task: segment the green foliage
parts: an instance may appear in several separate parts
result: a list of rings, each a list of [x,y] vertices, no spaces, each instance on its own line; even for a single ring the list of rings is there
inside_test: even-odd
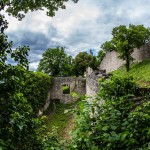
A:
[[[141,87],[145,88],[146,87],[150,88],[150,70],[149,72],[150,68],[150,59],[148,59],[142,62],[138,63],[136,63],[132,64],[129,72],[126,72],[125,68],[124,67],[112,72],[115,75],[121,76],[123,77],[128,75],[129,76],[133,76],[134,81]]]
[[[92,127],[91,129],[92,123],[92,117],[91,119],[90,116],[89,117],[93,103],[92,105],[88,102],[85,100],[84,101],[80,101],[78,104],[77,110],[76,121],[76,128],[74,132],[73,130],[72,137],[72,143],[70,145],[70,150],[77,150],[84,149],[91,150],[94,145],[92,141],[92,139],[90,135],[92,130],[91,131]]]
[[[115,48],[114,41],[112,39],[111,41],[107,41],[101,45],[102,51],[109,52],[110,52],[114,50],[115,50]]]
[[[83,76],[85,71],[86,71],[87,66],[88,68],[89,58],[89,54],[88,56],[87,52],[79,52],[81,53],[77,54],[73,62],[74,66],[74,71],[76,76],[80,76],[79,75]]]
[[[104,57],[106,52],[102,50],[101,50],[98,52],[97,61],[98,64],[99,66]]]
[[[119,54],[119,58],[120,58],[126,61],[125,66],[126,66],[126,70],[129,71],[130,64],[133,59],[131,55],[134,49],[134,48],[138,48],[140,47],[149,41],[150,32],[150,28],[146,28],[142,25],[134,25],[130,24],[128,28],[124,25],[121,25],[117,27],[113,28],[112,32],[113,38],[108,43],[108,41],[101,45],[102,49],[106,51],[110,51],[114,50],[118,52]]]
[[[41,71],[50,75],[55,76],[70,76],[72,73],[72,60],[71,56],[67,56],[63,47],[58,47],[56,48],[50,48],[45,51],[42,56],[42,59],[41,59],[38,67],[38,71]]]
[[[99,95],[95,100],[91,100],[91,97],[86,100],[82,101],[78,107],[79,109],[77,112],[76,129],[73,133],[73,138],[70,150],[71,149],[82,149],[95,150],[104,149],[108,150],[125,149],[123,150],[132,149],[148,149],[148,145],[150,140],[150,132],[149,128],[150,124],[150,103],[147,98],[143,98],[140,102],[140,105],[137,105],[134,99],[134,92],[131,91],[135,89],[135,85],[131,79],[124,78],[122,82],[121,79],[112,78],[111,80],[107,81],[103,81],[103,84],[99,85],[102,90],[99,91]],[[106,85],[112,89],[108,89],[108,94]],[[125,89],[125,93],[120,91]],[[107,94],[106,98],[105,99],[104,94]],[[119,91],[114,85],[120,89]],[[129,84],[129,87],[125,86]],[[113,87],[115,88],[113,93]],[[117,90],[117,92],[114,91]],[[115,94],[115,96],[112,95]]]
[[[27,99],[28,101],[31,105],[35,113],[37,114],[39,110],[40,109],[44,107],[46,100],[48,96],[48,92],[49,92],[52,81],[52,77],[49,76],[40,72],[35,72],[29,71],[31,72],[26,72],[25,75],[25,80],[23,90],[22,92]]]
[[[86,52],[82,52],[78,53],[73,61],[73,71],[76,76],[84,76],[84,74],[86,70],[87,67],[90,67],[95,70],[96,68],[97,70],[97,66],[98,64],[95,56],[90,55]]]
[[[49,132],[45,138],[44,144],[45,142],[44,149],[45,150],[65,150],[63,143],[61,143],[61,141],[59,139],[59,135],[57,129],[58,128],[54,126],[54,128],[53,126],[51,132]]]
[[[47,12],[45,13],[49,16],[54,16],[55,14],[55,10],[56,12],[59,8],[64,9],[67,7],[63,4],[69,0],[50,0],[52,1],[40,0],[29,1],[23,0],[20,1],[16,0],[1,0],[0,5],[0,9],[2,9],[6,8],[6,11],[8,14],[18,18],[18,19],[22,19],[29,10],[33,11],[38,10],[46,10],[42,8],[46,8]],[[71,0],[74,2],[78,2],[78,0]]]
[[[128,77],[126,76],[124,77],[112,76],[110,80],[99,80],[100,87],[99,90],[100,91],[98,95],[102,98],[105,99],[112,99],[113,97],[116,98],[114,97],[119,97],[128,95],[132,93],[133,94],[135,94],[137,87],[135,83],[134,82],[132,77]]]
[[[28,67],[28,62],[27,58],[29,49],[29,47],[19,47],[15,50],[12,50],[12,41],[10,44],[7,40],[7,36],[4,33],[4,31],[7,27],[7,23],[4,18],[0,13],[0,21],[1,19],[0,28],[0,70],[0,104],[1,108],[0,115],[0,149],[6,150],[10,149],[21,150],[44,149],[44,143],[42,134],[45,129],[43,125],[43,121],[41,118],[37,118],[36,115],[28,101],[29,95],[24,96],[23,92],[26,92],[27,88],[24,87],[25,81],[30,73],[29,74]],[[10,58],[16,64],[15,66],[10,64],[9,65]],[[36,95],[33,96],[36,97]]]
[[[8,97],[10,101],[9,102],[11,104],[7,105],[3,103],[3,109],[0,115],[1,125],[0,134],[0,138],[3,142],[3,144],[2,146],[4,150],[7,149],[14,149],[18,150],[23,149],[31,149],[31,147],[35,147],[37,149],[41,149],[43,144],[42,143],[42,139],[39,138],[41,133],[39,131],[39,126],[41,129],[42,124],[42,120],[34,117],[34,115],[33,111],[31,107],[27,101],[21,93],[16,93],[13,95],[11,95]],[[8,103],[8,99],[7,102]],[[6,110],[7,108],[7,112]]]
[[[9,64],[7,64],[3,61],[1,64],[0,87],[0,91],[2,91],[0,94],[0,104],[1,108],[0,117],[0,139],[3,143],[1,147],[3,147],[3,149],[14,149],[18,150],[23,149],[27,149],[33,147],[37,148],[37,149],[41,147],[42,145],[41,139],[37,136],[39,136],[38,129],[42,124],[41,120],[35,118],[35,115],[30,105],[27,100],[21,92],[23,90],[24,80],[24,74],[27,64],[24,64],[26,60],[26,59],[20,57],[19,64],[15,66],[13,66]],[[26,53],[23,53],[25,54],[25,55],[21,57],[25,57]],[[20,51],[20,52],[21,54],[24,52]],[[7,55],[5,55],[6,57],[6,61],[7,59]],[[16,58],[15,55],[12,57]]]
[[[54,141],[48,141],[51,137],[47,136],[46,141],[44,138],[43,133],[45,129],[43,122],[44,122],[42,118],[36,118],[35,112],[38,108],[41,102],[43,106],[43,101],[46,95],[48,83],[50,83],[50,78],[41,74],[37,73],[33,73],[28,71],[28,59],[27,59],[29,48],[25,46],[16,48],[16,50],[12,50],[12,42],[8,42],[7,37],[4,32],[7,28],[8,24],[4,16],[0,13],[0,92],[0,104],[1,108],[0,115],[0,149],[5,150],[12,149],[19,150],[31,150],[35,149],[40,150],[45,149],[49,147],[50,144],[55,146],[48,148],[50,149],[57,147],[52,142]],[[47,8],[47,15],[54,16],[54,12],[58,10],[58,8],[65,8],[64,2],[68,0],[59,0],[45,1],[41,0],[29,1],[24,0],[20,1],[16,0],[0,0],[0,11],[4,11],[10,15],[12,15],[21,20],[30,9],[32,11],[40,9],[45,10],[42,8]],[[31,97],[31,90],[35,91],[36,86],[38,86],[37,93],[34,93]],[[46,89],[39,87],[39,85],[44,86],[43,82],[47,83]],[[15,65],[9,64],[10,60],[14,62]],[[34,105],[36,102],[36,110]],[[41,97],[40,94],[45,94]],[[29,87],[29,83],[32,84]],[[34,112],[32,108],[32,107],[34,107]],[[48,81],[45,82],[46,78]],[[72,1],[77,2],[77,0]],[[33,75],[33,80],[31,79]],[[28,87],[23,87],[26,85]]]

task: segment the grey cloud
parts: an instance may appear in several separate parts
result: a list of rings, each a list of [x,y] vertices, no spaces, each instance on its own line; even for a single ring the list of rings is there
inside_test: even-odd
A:
[[[104,15],[100,21],[106,23],[113,22],[114,26],[122,24],[128,25],[129,23],[136,24],[144,24],[146,20],[150,17],[150,14],[148,13],[150,4],[150,1],[146,0],[131,0],[133,1],[128,0],[124,1],[120,0],[115,0],[105,1],[103,0],[99,3],[101,3],[101,9],[104,13]]]
[[[30,51],[29,54],[28,59],[31,65],[33,63],[38,63],[41,57],[41,56],[47,48],[51,47],[55,47],[59,45],[59,43],[54,42],[50,39],[53,37],[58,34],[54,28],[50,28],[50,26],[47,35],[44,34],[39,31],[38,32],[26,31],[16,31],[7,33],[9,38],[9,41],[13,41],[13,47],[14,49],[19,46],[28,46],[30,47]],[[30,68],[31,70],[35,70],[35,68],[33,68],[33,64]],[[9,59],[8,62],[12,64],[14,62],[10,62],[13,61]]]
[[[16,31],[18,32],[14,31],[16,32],[8,33],[9,37],[10,40],[13,41],[14,45],[14,47],[22,46],[24,45],[29,46],[31,50],[42,50],[48,48],[49,45],[53,45],[52,46],[56,44],[51,41],[50,40],[47,36],[42,33],[38,32],[24,31]]]
[[[69,45],[73,45],[71,46],[78,44],[82,42],[86,42],[88,38],[87,38],[89,35],[87,29],[86,31],[82,30],[77,30],[75,31],[71,34],[70,35],[68,39],[66,40],[68,41],[67,44]],[[70,38],[71,37],[73,38]]]

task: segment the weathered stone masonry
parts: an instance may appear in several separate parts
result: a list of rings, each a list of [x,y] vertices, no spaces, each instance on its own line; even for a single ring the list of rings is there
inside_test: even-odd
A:
[[[79,77],[78,78],[74,77],[56,77],[54,78],[53,79],[53,83],[52,87],[50,91],[51,95],[51,100],[55,100],[58,99],[61,101],[59,102],[66,103],[71,102],[76,100],[77,99],[70,96],[72,95],[68,94],[63,94],[62,86],[64,85],[68,85],[70,88],[70,93],[73,92],[75,92],[79,94],[86,94],[86,82],[85,78]]]
[[[116,70],[124,64],[125,64],[125,61],[122,60],[118,58],[118,53],[114,51],[110,52],[106,53],[106,54],[102,61],[100,65],[100,70],[106,70],[106,73],[108,73],[112,71]],[[142,46],[138,49],[136,48],[132,54],[133,59],[134,57],[134,62],[139,62],[144,60],[150,58],[150,43],[148,43]]]
[[[97,76],[95,71],[94,71],[90,68],[88,68],[86,72],[86,94],[89,96],[95,95],[98,91],[98,82],[99,76]]]

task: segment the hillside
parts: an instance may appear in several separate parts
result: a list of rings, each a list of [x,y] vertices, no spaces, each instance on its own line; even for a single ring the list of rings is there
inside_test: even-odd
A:
[[[131,65],[130,70],[129,72],[126,72],[125,67],[123,67],[117,70],[112,72],[114,75],[123,76],[133,76],[133,77],[135,81],[139,86],[144,88],[145,87],[150,88],[150,59],[148,59],[144,61],[139,63],[135,63]]]

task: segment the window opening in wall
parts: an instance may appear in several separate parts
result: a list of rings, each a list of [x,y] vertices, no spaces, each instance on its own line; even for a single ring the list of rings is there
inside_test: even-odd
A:
[[[70,94],[70,86],[66,84],[65,84],[63,85],[62,86],[62,90],[63,94]]]

